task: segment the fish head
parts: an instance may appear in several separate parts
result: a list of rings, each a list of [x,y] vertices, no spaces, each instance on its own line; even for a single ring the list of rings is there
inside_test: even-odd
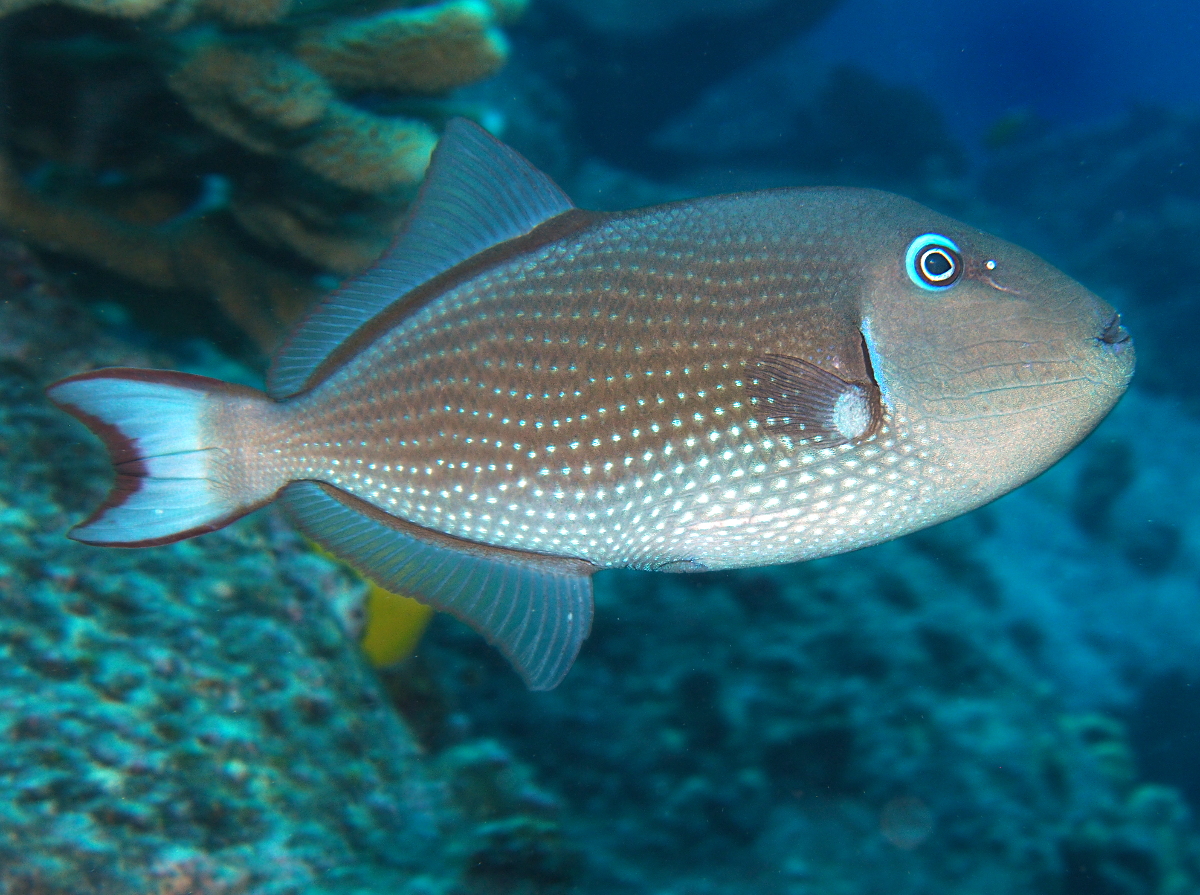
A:
[[[1128,385],[1136,363],[1133,343],[1115,308],[1031,252],[937,214],[907,200],[889,196],[891,207],[877,231],[888,247],[870,266],[861,312],[865,345],[887,412],[935,449],[955,491],[970,490],[979,505],[1038,475],[1082,440],[1111,410]]]

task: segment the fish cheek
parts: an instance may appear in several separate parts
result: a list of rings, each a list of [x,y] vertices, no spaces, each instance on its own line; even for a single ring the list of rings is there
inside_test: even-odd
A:
[[[982,494],[999,494],[1046,466],[1056,456],[1060,417],[1072,417],[1077,403],[1078,385],[1060,338],[1046,332],[1045,315],[1029,302],[966,279],[951,292],[909,305],[906,336],[889,338],[886,349],[892,393],[902,414],[925,433],[955,465],[963,481]]]
[[[922,379],[928,374],[927,365],[935,350],[938,319],[933,307],[941,296],[931,297],[927,294],[916,294],[916,288],[894,275],[880,276],[864,296],[862,304],[863,311],[859,327],[864,361],[880,393],[884,411],[890,415],[907,406],[920,406],[922,395],[928,392]]]
[[[990,322],[1011,319],[1011,311],[997,306],[991,295],[995,292],[966,279],[940,292],[922,291],[894,275],[881,277],[865,299],[862,329],[866,352],[887,409],[910,417],[937,416],[949,409],[945,403],[976,389],[972,374],[992,361],[983,357],[989,344],[1000,345],[1012,336],[1001,326],[993,327]]]

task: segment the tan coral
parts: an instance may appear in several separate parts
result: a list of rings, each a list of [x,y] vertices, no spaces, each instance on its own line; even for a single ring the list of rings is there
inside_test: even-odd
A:
[[[28,241],[86,259],[101,267],[153,288],[211,295],[231,320],[266,350],[274,348],[286,327],[294,322],[315,297],[315,287],[299,278],[243,252],[236,238],[207,218],[197,217],[173,225],[151,226],[132,224],[92,210],[44,199],[24,186],[6,157],[0,154],[0,220]]]
[[[115,165],[126,177],[118,188],[96,188],[72,159],[73,132],[52,119],[14,123],[0,142],[0,153],[20,145],[22,163],[64,174],[46,194],[23,184],[5,160],[0,173],[0,222],[31,241],[83,258],[152,288],[210,294],[262,347],[270,347],[313,291],[293,270],[306,264],[344,276],[362,269],[385,248],[424,173],[437,138],[433,125],[452,114],[449,100],[409,102],[415,117],[384,115],[355,105],[342,92],[365,91],[411,97],[436,95],[495,73],[508,56],[508,46],[498,26],[522,12],[528,0],[379,0],[356,14],[341,0],[314,0],[301,10],[295,0],[60,0],[88,12],[137,22],[139,27],[114,39],[140,67],[128,76],[151,96],[162,91],[145,76],[156,68],[166,86],[198,122],[196,132],[172,141],[151,141],[146,157],[119,157]],[[220,180],[227,188],[199,215],[187,185],[206,179]],[[0,0],[1,15],[54,0]],[[202,169],[173,171],[172,144],[181,147],[180,157]],[[280,161],[275,169],[239,156],[238,148]],[[69,66],[77,63],[65,46],[60,52]],[[222,136],[228,143],[203,137],[205,131]]]
[[[285,154],[331,183],[360,192],[381,193],[416,184],[421,179],[436,140],[436,133],[424,121],[376,115],[335,99],[325,79],[300,62],[278,51],[236,49],[217,42],[197,48],[168,78],[168,84],[183,99],[192,114],[218,132],[260,154]]]
[[[422,178],[438,136],[429,125],[416,119],[385,118],[336,101],[331,104],[314,138],[294,151],[291,156],[309,170],[340,186],[368,193],[378,193],[418,184]]]
[[[229,210],[241,227],[265,245],[287,249],[320,269],[344,276],[356,274],[366,268],[386,250],[404,214],[393,206],[383,206],[392,213],[366,217],[361,226],[351,229],[341,221],[328,219],[321,209],[288,207],[268,201],[233,198]]]
[[[268,49],[245,50],[211,42],[196,49],[167,78],[168,85],[185,103],[192,114],[218,132],[246,147],[260,153],[275,153],[280,147],[280,131],[293,131],[315,123],[323,117],[334,95],[324,79],[303,64],[281,52]]]
[[[434,6],[393,10],[367,18],[337,22],[303,36],[294,47],[298,56],[337,85],[353,89],[384,88],[419,94],[441,94],[449,89],[493,75],[504,63],[508,54],[508,43],[497,26],[493,8],[480,0],[452,0]]]

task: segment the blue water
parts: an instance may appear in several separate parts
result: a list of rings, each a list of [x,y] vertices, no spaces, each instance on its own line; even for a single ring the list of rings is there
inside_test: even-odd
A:
[[[880,0],[852,0],[841,5],[821,26],[792,45],[792,54],[814,53],[829,61],[858,64],[888,79],[917,86],[939,104],[954,130],[966,140],[977,139],[997,118],[1012,109],[1029,109],[1061,125],[1091,123],[1121,114],[1132,103],[1157,103],[1179,108],[1200,106],[1200,61],[1193,50],[1200,35],[1200,8],[1186,2],[1098,4],[1061,0],[994,3],[938,1],[901,5]]]

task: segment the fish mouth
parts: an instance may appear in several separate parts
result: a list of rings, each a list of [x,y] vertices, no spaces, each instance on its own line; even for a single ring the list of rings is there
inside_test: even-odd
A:
[[[1121,315],[1113,310],[1109,315],[1099,317],[1096,333],[1090,341],[1092,346],[1091,352],[1093,360],[1086,364],[1086,377],[1097,385],[1116,389],[1118,395],[1127,387],[1132,377],[1136,363],[1134,341],[1130,333],[1122,323]]]
[[[1116,353],[1121,353],[1132,346],[1132,338],[1130,332],[1121,324],[1121,315],[1115,311],[1105,323],[1096,338],[1097,342]]]

